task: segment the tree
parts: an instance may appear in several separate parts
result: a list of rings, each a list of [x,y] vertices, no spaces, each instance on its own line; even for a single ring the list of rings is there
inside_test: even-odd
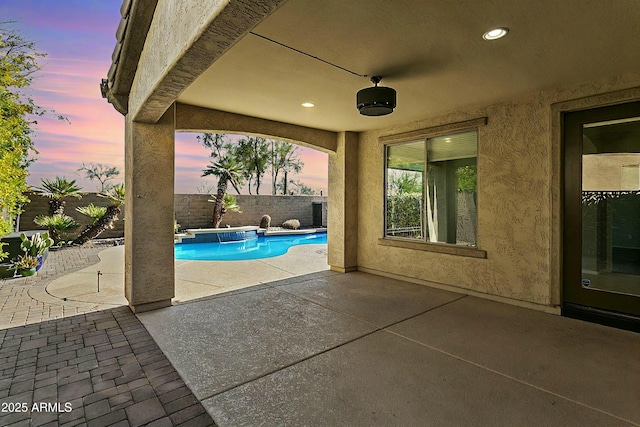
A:
[[[394,235],[406,236],[406,233],[411,233],[410,229],[422,231],[423,225],[423,211],[424,207],[423,198],[423,173],[412,169],[411,165],[397,165],[397,169],[388,169],[387,184],[386,222],[388,232]],[[429,223],[431,232],[436,229]]]
[[[74,239],[73,244],[78,245],[82,245],[91,240],[97,237],[108,228],[113,228],[113,224],[117,220],[120,213],[125,202],[125,189],[123,184],[117,184],[98,194],[98,196],[108,199],[112,203],[102,213],[101,209],[95,207],[93,208],[85,207],[84,211],[92,218],[92,223],[85,228],[79,236]],[[78,209],[82,214],[84,210]]]
[[[422,193],[422,172],[409,170],[405,170],[389,169],[388,184],[389,195],[416,193],[417,194]]]
[[[111,167],[107,165],[100,163],[89,163],[87,167],[83,161],[82,168],[77,169],[80,171],[84,171],[87,178],[92,181],[95,179],[100,182],[100,192],[104,192],[106,190],[105,186],[108,181],[113,179],[121,173],[116,167]]]
[[[298,147],[290,143],[281,141],[271,141],[271,155],[270,164],[272,172],[272,193],[273,195],[277,194],[277,188],[278,176],[281,171],[284,175],[284,180],[282,190],[283,194],[287,194],[288,173],[299,173],[304,165],[304,164],[298,157]]]
[[[13,231],[13,220],[20,211],[21,205],[29,201],[24,195],[28,188],[26,181],[27,173],[26,168],[22,167],[23,159],[22,151],[16,148],[9,150],[2,150],[0,153],[0,236],[8,234]]]
[[[291,184],[294,189],[292,194],[301,195],[315,195],[316,191],[311,188],[300,181],[298,180],[293,181],[292,179]]]
[[[214,190],[216,187],[215,185],[211,185],[207,182],[202,182],[196,185],[196,192],[199,194],[211,194]]]
[[[285,177],[283,176],[280,180],[277,185],[277,189],[283,193],[281,194],[292,195],[314,195],[317,193],[311,188],[306,185],[299,180],[290,179],[285,183]]]
[[[252,194],[251,189],[251,185],[252,179],[255,183],[256,194],[259,194],[262,178],[266,172],[268,166],[270,155],[269,150],[270,144],[266,139],[259,137],[246,137],[238,141],[233,151],[235,152],[243,167],[243,174],[247,181],[249,194]]]
[[[233,158],[237,158],[237,153],[235,150],[234,145],[226,141],[224,134],[203,133],[202,135],[198,135],[196,138],[203,146],[211,151],[210,156],[212,159],[211,163],[217,163],[224,159]],[[234,181],[229,181],[238,194],[240,194],[239,186],[241,188],[244,174],[241,170],[240,173]],[[203,177],[211,174],[204,174]]]
[[[29,98],[24,96],[21,91],[32,83],[33,74],[40,69],[38,60],[46,55],[37,51],[34,43],[27,40],[9,26],[12,22],[0,22],[0,236],[10,233],[13,228],[13,220],[20,211],[21,205],[29,201],[23,194],[28,188],[26,183],[27,169],[30,162],[29,155],[36,152],[31,136],[33,132],[32,127],[37,122],[31,118],[46,113]]]
[[[225,147],[228,143],[224,140],[225,134],[220,134],[204,133],[195,137],[206,148],[211,150],[210,158],[211,157],[215,160],[221,157],[225,154]]]
[[[42,178],[42,187],[33,188],[37,193],[45,197],[49,198],[49,215],[63,214],[66,203],[64,199],[70,197],[81,199],[83,195],[81,187],[77,185],[75,180],[70,181],[63,177],[56,177],[55,180],[50,181]]]
[[[233,157],[226,155],[216,161],[211,161],[209,166],[203,172],[202,177],[212,175],[218,178],[217,192],[215,196],[215,204],[213,218],[213,222],[214,228],[219,228],[224,212],[224,199],[227,189],[229,183],[236,187],[238,181],[242,175],[242,170],[240,166]]]

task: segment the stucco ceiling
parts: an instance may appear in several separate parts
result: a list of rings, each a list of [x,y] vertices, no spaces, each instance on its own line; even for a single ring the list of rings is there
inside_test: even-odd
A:
[[[639,0],[521,0],[436,0],[432,1],[416,0],[290,0],[254,28],[253,32],[360,74],[383,76],[382,84],[397,89],[398,107],[393,114],[382,117],[361,117],[355,107],[355,92],[371,85],[367,77],[358,77],[249,33],[237,43],[180,95],[179,102],[252,116],[334,131],[375,129],[454,111],[516,98],[527,93],[558,87],[563,87],[640,70],[640,39],[637,35],[640,12]],[[509,27],[508,37],[492,42],[484,41],[481,36],[485,31],[498,26]],[[304,101],[315,102],[315,108],[300,107]]]

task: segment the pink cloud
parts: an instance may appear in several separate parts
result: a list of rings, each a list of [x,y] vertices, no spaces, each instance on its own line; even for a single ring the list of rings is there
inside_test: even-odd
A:
[[[20,21],[14,24],[29,40],[35,41],[38,49],[48,55],[41,60],[42,70],[35,76],[33,84],[27,94],[41,107],[65,115],[71,123],[60,122],[51,116],[37,118],[33,140],[40,153],[30,169],[29,185],[39,185],[41,178],[50,179],[60,174],[76,180],[88,190],[96,186],[77,171],[83,162],[103,163],[116,166],[124,173],[124,118],[100,96],[99,81],[106,76],[111,63],[111,53],[115,45],[115,34],[120,18],[120,0],[68,0],[64,2],[47,2],[32,0],[23,0],[19,2],[0,2],[0,16]],[[181,192],[195,192],[197,185],[204,182],[215,187],[216,179],[204,180],[201,175],[209,160],[209,152],[196,139],[196,133],[176,134],[175,177],[175,190]],[[297,178],[313,188],[326,190],[327,154],[301,147],[299,153],[305,165],[302,173]],[[266,194],[270,192],[270,176],[266,176],[261,191]],[[243,137],[237,135],[228,138],[237,139]]]

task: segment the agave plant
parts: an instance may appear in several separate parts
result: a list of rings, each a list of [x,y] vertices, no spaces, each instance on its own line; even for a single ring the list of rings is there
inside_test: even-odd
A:
[[[47,228],[49,231],[50,236],[57,245],[62,239],[62,235],[78,227],[79,225],[74,219],[67,215],[60,214],[50,216],[40,215],[35,218],[34,221],[37,225]]]
[[[74,197],[80,199],[83,195],[81,187],[77,185],[75,180],[68,181],[65,177],[57,177],[51,181],[42,178],[42,186],[34,188],[35,192],[45,197],[49,198],[49,215],[53,216],[58,214],[62,215],[64,212],[64,208],[66,203],[64,199],[70,197]]]
[[[98,194],[98,196],[109,199],[111,205],[105,208],[105,213],[95,220],[93,224],[89,225],[73,242],[73,244],[82,245],[90,240],[99,236],[102,232],[108,228],[113,228],[113,224],[118,218],[118,216],[121,212],[121,208],[125,201],[125,190],[123,184],[117,184]]]
[[[35,268],[39,265],[39,261],[36,257],[26,254],[18,256],[14,263],[15,268],[18,270],[26,270]]]

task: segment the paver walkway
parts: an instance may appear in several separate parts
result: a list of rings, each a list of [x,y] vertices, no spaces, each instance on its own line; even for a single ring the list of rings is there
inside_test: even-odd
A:
[[[139,426],[143,425],[164,426],[212,426],[213,422],[143,326],[127,307],[112,309],[0,331],[0,426],[74,426],[78,425],[97,426]]]
[[[99,262],[98,253],[107,247],[98,245],[93,247],[73,247],[55,251],[50,251],[48,258],[36,276],[0,280],[0,329],[36,323],[46,320],[57,319],[74,315],[105,309],[114,308],[114,305],[76,302],[64,302],[59,299],[51,297],[45,290],[46,286],[55,279]]]
[[[215,425],[143,326],[127,307],[60,300],[49,295],[44,288],[54,279],[99,262],[98,254],[105,246],[88,248],[68,248],[50,253],[49,258],[36,277],[0,280],[0,426],[142,426],[208,426]]]

